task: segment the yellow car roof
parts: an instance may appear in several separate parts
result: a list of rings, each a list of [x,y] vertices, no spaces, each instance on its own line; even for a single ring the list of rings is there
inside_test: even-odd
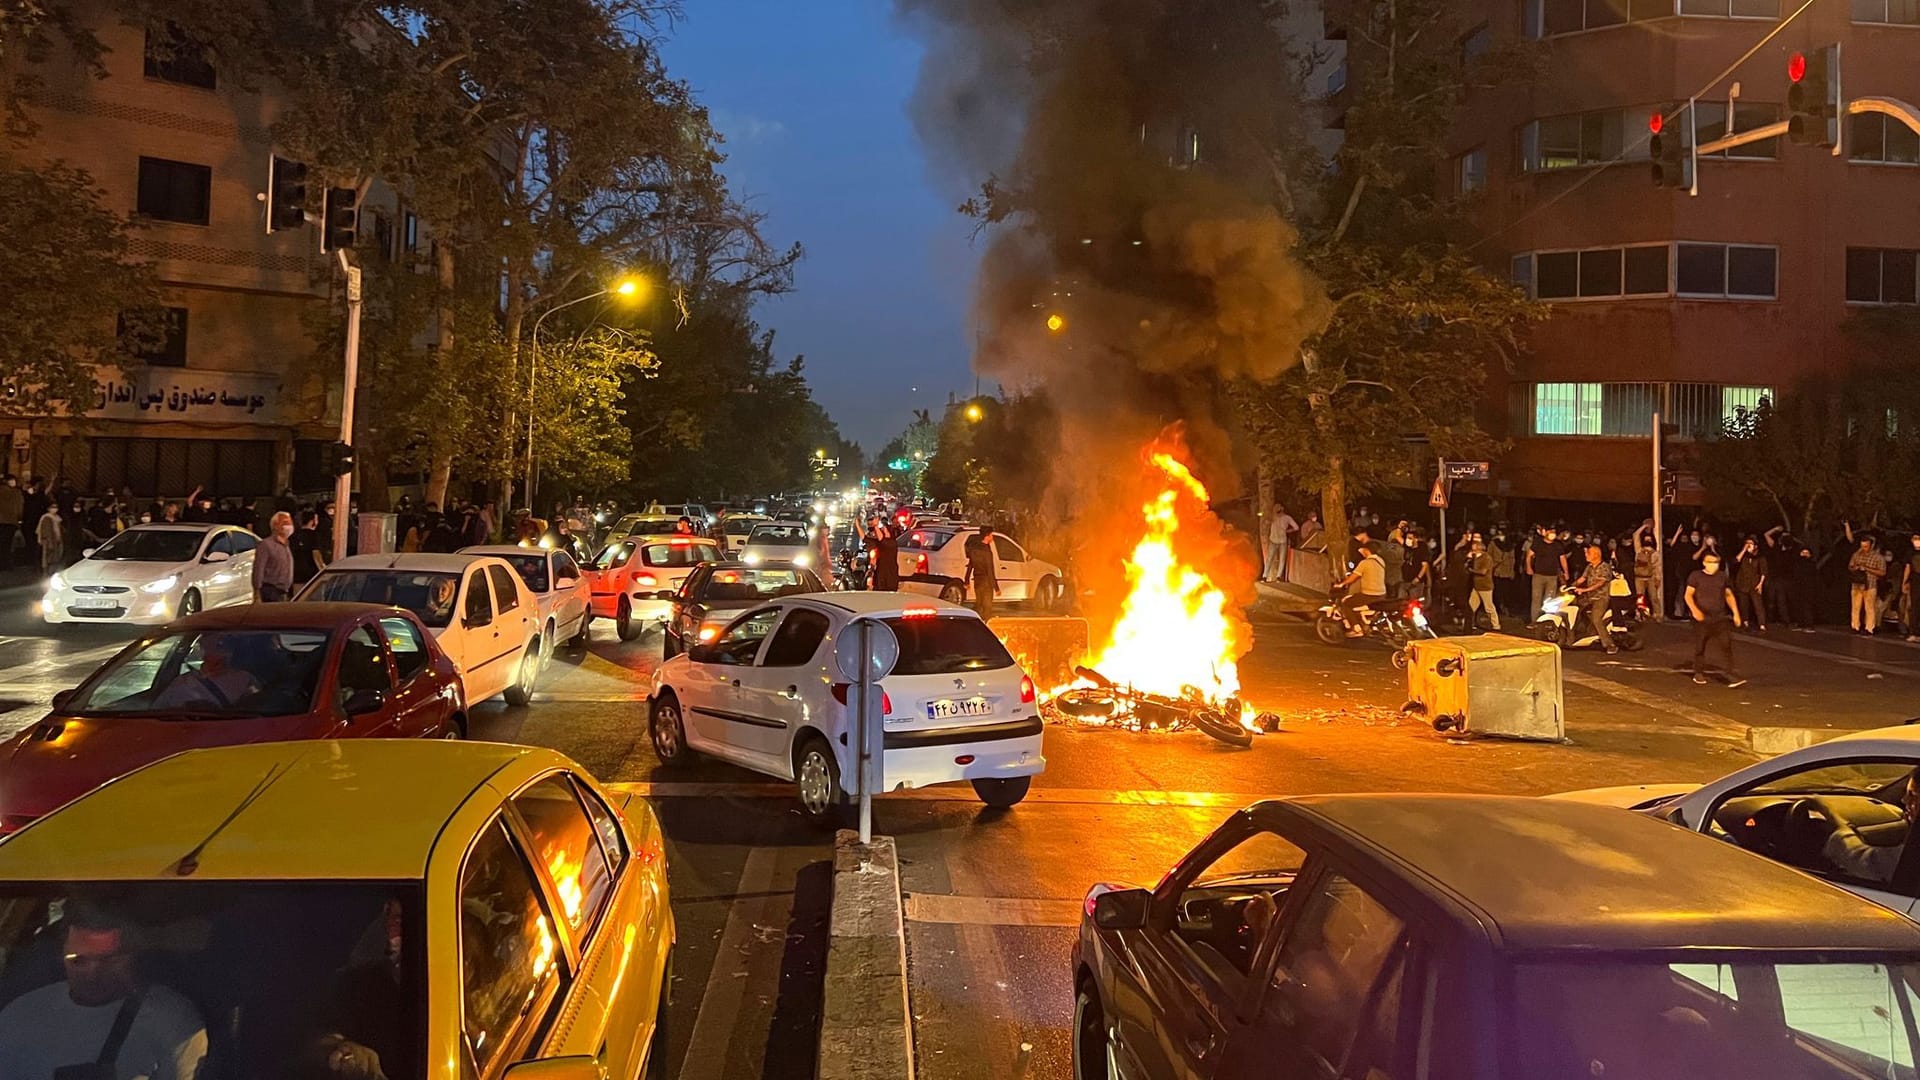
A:
[[[244,880],[307,879],[411,879],[423,877],[431,850],[448,820],[494,777],[515,787],[519,778],[571,763],[555,752],[521,746],[429,740],[367,740],[266,743],[180,753],[115,780],[24,829],[0,844],[0,881],[124,881],[169,878]]]

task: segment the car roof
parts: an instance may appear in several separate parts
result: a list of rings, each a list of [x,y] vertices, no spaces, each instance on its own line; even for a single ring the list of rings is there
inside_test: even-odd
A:
[[[163,531],[202,532],[218,529],[239,529],[243,527],[211,522],[156,522],[134,524],[121,531]]]
[[[1467,910],[1498,948],[1509,950],[1646,949],[1690,948],[1920,950],[1920,924],[1805,873],[1649,816],[1611,807],[1507,796],[1370,794],[1309,796],[1256,804],[1254,816],[1301,817],[1348,840],[1364,862],[1414,889]]]
[[[178,877],[182,858],[197,852],[196,879],[251,880],[288,879],[406,879],[423,877],[430,853],[447,821],[491,779],[570,765],[562,755],[538,748],[474,742],[363,739],[255,744],[178,753],[109,783],[24,829],[0,845],[0,881],[127,881]]]
[[[1903,724],[1893,726],[1850,732],[1791,753],[1794,758],[1805,757],[1815,759],[1833,756],[1830,751],[1840,748],[1846,756],[1884,754],[1899,756],[1911,756],[1920,753],[1920,724]]]
[[[781,519],[770,518],[764,521],[756,522],[756,526],[791,527],[806,529],[811,527],[807,521],[789,518]]]
[[[649,544],[664,541],[676,541],[717,546],[719,542],[710,537],[697,534],[663,533],[631,533],[621,539],[621,542],[630,542],[638,544]]]
[[[550,553],[553,549],[534,547],[523,547],[518,545],[498,544],[496,545],[473,545],[460,548],[455,554],[486,555],[503,557]]]
[[[841,591],[835,592],[798,594],[779,598],[779,602],[801,600],[836,609],[855,616],[902,617],[910,609],[918,612],[932,609],[939,615],[962,615],[978,617],[970,607],[925,595],[895,592]]]
[[[472,553],[385,553],[356,555],[330,562],[324,570],[370,570],[389,569],[409,571],[457,573],[488,557]]]
[[[381,605],[347,602],[297,602],[273,604],[248,604],[203,611],[180,619],[169,625],[168,630],[204,631],[228,629],[331,629],[374,613],[393,615],[402,609]]]

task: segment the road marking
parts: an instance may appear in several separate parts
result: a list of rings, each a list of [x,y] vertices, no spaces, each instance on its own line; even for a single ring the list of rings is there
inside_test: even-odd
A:
[[[1190,808],[1240,807],[1272,796],[1268,794],[1219,793],[1211,792],[1112,791],[1099,789],[1035,788],[1028,795],[1025,802],[1073,805],[1109,805]],[[620,787],[649,798],[794,798],[794,789],[788,784],[703,782],[619,783]],[[891,792],[880,796],[881,801],[949,801],[973,803],[979,801],[969,786],[952,785]]]
[[[1745,742],[1748,726],[1723,715],[1691,706],[1676,699],[1633,688],[1609,679],[1583,673],[1568,671],[1562,676],[1566,682],[1602,693],[1666,716],[1676,717],[1721,737]],[[1646,729],[1651,733],[1660,730],[1650,726]]]
[[[776,849],[755,846],[747,856],[716,950],[712,968],[699,1004],[686,1052],[677,1075],[684,1080],[704,1080],[730,1075],[734,1052],[756,1055],[765,1048],[739,1030],[739,1021],[750,987],[777,985],[777,969],[782,953],[789,893],[773,893],[777,856]],[[755,978],[749,967],[762,967],[767,953],[771,953],[776,979]],[[759,922],[779,927],[774,939],[781,947],[768,949]],[[752,1060],[747,1071],[759,1073],[759,1061]]]
[[[1845,655],[1749,636],[1741,640],[1764,648],[1826,660],[1847,666],[1906,677],[1920,677],[1920,671]],[[1907,643],[1899,642],[1903,647]]]
[[[610,703],[631,703],[647,701],[648,695],[644,692],[628,694],[615,694],[576,692],[551,692],[542,690],[536,692],[536,700],[542,702],[591,704]]]
[[[908,893],[905,898],[905,917],[910,922],[979,926],[1078,926],[1084,902],[1074,899],[1041,899],[965,896],[918,893]]]

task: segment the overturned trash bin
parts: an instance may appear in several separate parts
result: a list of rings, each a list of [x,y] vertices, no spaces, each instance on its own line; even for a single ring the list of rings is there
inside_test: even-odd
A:
[[[1501,634],[1475,636],[1413,640],[1408,647],[1408,701],[1402,711],[1425,715],[1440,732],[1450,730],[1518,739],[1561,741],[1565,737],[1560,648],[1554,644]]]

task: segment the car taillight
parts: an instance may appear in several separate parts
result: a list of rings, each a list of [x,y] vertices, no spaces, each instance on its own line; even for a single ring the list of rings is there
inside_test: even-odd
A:
[[[1020,700],[1022,704],[1033,704],[1036,699],[1036,689],[1031,677],[1023,676],[1020,685]]]
[[[843,706],[849,703],[851,684],[845,683],[837,683],[832,685],[831,690],[832,695],[837,702]],[[892,710],[890,696],[882,689],[882,714],[891,714]]]
[[[1417,602],[1410,602],[1406,607],[1404,613],[1405,617],[1410,618],[1421,613],[1421,605]]]
[[[654,575],[644,573],[636,576],[636,584],[649,587],[657,586],[658,580]]]
[[[927,554],[921,554],[917,557],[916,566],[916,573],[923,574],[927,573],[929,569],[929,560]]]
[[[902,610],[902,618],[907,619],[937,618],[938,610],[934,608],[928,607],[926,608],[907,608]]]

